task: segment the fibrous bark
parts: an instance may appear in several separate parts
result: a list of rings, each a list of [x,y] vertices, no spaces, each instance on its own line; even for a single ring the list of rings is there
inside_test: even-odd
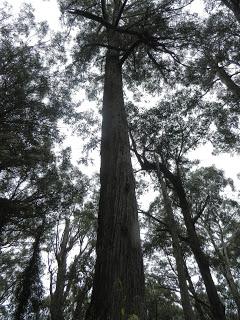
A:
[[[103,101],[103,116],[101,150],[101,161],[100,180],[101,184],[98,223],[97,249],[97,256],[91,304],[87,313],[86,320],[113,320],[128,319],[130,315],[136,315],[140,320],[144,319],[143,299],[144,293],[144,280],[143,267],[135,193],[135,185],[130,155],[130,149],[128,135],[128,129],[124,105],[121,63],[117,52],[113,50],[109,50],[106,56],[104,94]]]

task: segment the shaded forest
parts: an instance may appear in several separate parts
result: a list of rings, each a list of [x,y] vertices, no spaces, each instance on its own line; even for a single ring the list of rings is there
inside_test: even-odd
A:
[[[238,155],[240,147],[239,112],[240,102],[240,0],[58,0],[61,30],[51,30],[46,22],[38,22],[31,4],[24,4],[17,13],[7,2],[0,3],[0,320],[240,320],[240,204],[237,176],[234,181],[214,165],[206,167],[198,160],[199,151],[211,147],[213,155],[229,154]],[[72,159],[71,146],[66,146],[65,138],[72,134],[78,137],[78,159]],[[91,169],[100,157],[100,168]]]

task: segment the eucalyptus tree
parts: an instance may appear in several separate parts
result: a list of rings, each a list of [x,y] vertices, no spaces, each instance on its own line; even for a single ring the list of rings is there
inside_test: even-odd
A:
[[[234,302],[234,311],[240,316],[240,292],[237,280],[238,276],[238,253],[236,256],[230,247],[237,247],[237,241],[235,236],[239,229],[239,221],[238,217],[239,213],[239,203],[229,198],[223,197],[218,194],[218,202],[216,198],[211,200],[212,204],[206,208],[205,213],[201,220],[203,226],[210,243],[214,247],[213,264],[216,269],[217,269],[219,277],[221,275],[224,280],[226,288],[228,288],[229,295]]]
[[[210,268],[210,262],[208,257],[202,248],[196,225],[207,203],[207,196],[203,203],[194,210],[191,202],[191,198],[186,187],[186,174],[189,170],[189,163],[186,157],[186,153],[199,145],[200,141],[203,143],[206,138],[212,119],[204,114],[208,104],[200,100],[197,94],[192,94],[190,90],[187,99],[185,94],[181,94],[175,95],[174,100],[163,101],[158,108],[152,109],[146,112],[146,118],[143,116],[137,118],[132,125],[132,129],[135,129],[137,134],[132,137],[132,146],[140,165],[143,170],[154,171],[160,170],[173,189],[176,196],[176,200],[181,210],[189,241],[189,245],[193,253],[199,268],[207,293],[212,315],[216,319],[226,319],[224,307],[222,303],[213,280]],[[158,160],[158,164],[154,157],[154,153]]]
[[[1,99],[0,122],[0,169],[1,173],[0,186],[0,231],[9,223],[30,215],[33,210],[32,203],[34,198],[26,190],[26,184],[31,185],[37,176],[43,176],[54,163],[53,144],[59,141],[57,121],[67,115],[71,116],[73,109],[69,102],[69,94],[65,90],[67,85],[60,80],[58,71],[53,71],[56,61],[53,57],[56,52],[56,48],[49,39],[47,23],[36,23],[31,7],[26,5],[21,10],[19,14],[13,15],[11,8],[6,4],[1,4],[0,23],[0,52],[1,56],[0,67],[0,95]],[[51,49],[52,54],[45,54]],[[63,109],[68,105],[68,111]],[[23,188],[25,192],[25,199],[23,195]],[[50,63],[53,69],[49,68]]]
[[[182,320],[184,319],[182,311],[179,305],[178,297],[176,292],[170,288],[162,286],[161,280],[159,281],[158,277],[146,276],[146,296],[147,318],[149,320],[156,319],[166,320],[171,319],[175,319]]]
[[[72,167],[71,163],[64,161],[59,169],[59,175],[62,186],[60,203],[54,220],[56,227],[52,223],[53,228],[48,235],[47,247],[46,250],[48,254],[50,277],[50,313],[53,320],[69,318],[74,318],[75,309],[77,308],[80,314],[79,319],[84,316],[83,307],[84,300],[91,287],[91,265],[94,261],[92,254],[94,250],[95,238],[95,223],[96,219],[95,214],[96,208],[93,201],[84,202],[86,197],[90,199],[89,186],[89,180],[76,168]]]
[[[44,176],[35,183],[32,178],[32,186],[26,185],[27,192],[33,192],[33,212],[27,217],[18,217],[7,225],[4,231],[4,240],[2,244],[0,259],[1,270],[0,281],[0,295],[2,306],[2,310],[8,318],[22,319],[26,318],[33,319],[44,319],[49,315],[54,319],[74,318],[73,314],[76,308],[82,316],[88,301],[87,296],[92,284],[92,266],[94,262],[93,254],[95,241],[96,203],[89,191],[89,180],[76,168],[71,165],[69,149],[66,149],[58,159],[57,166],[49,173],[48,177]],[[50,277],[50,293],[46,292],[46,280]],[[43,276],[45,280],[43,286],[40,280]],[[77,296],[82,297],[82,301],[76,301]],[[49,261],[49,265],[40,262]],[[61,225],[66,221],[65,228]],[[86,203],[85,197],[89,197]]]
[[[187,282],[186,267],[182,250],[181,243],[179,240],[179,236],[178,225],[175,219],[170,198],[167,189],[166,184],[161,174],[161,170],[157,170],[158,179],[162,192],[164,204],[164,208],[166,213],[167,219],[168,224],[167,225],[170,231],[172,242],[173,252],[176,263],[176,266],[180,291],[182,307],[183,307],[184,319],[187,320],[193,319],[195,316],[191,303],[190,298]]]
[[[173,215],[169,221],[169,212],[166,216],[166,210],[161,190],[160,194],[151,204],[148,211],[143,214],[147,217],[143,220],[148,227],[145,237],[144,250],[146,257],[150,261],[148,271],[150,277],[156,280],[161,288],[179,293],[181,298],[174,302],[182,305],[182,316],[184,319],[192,313],[189,309],[188,300],[191,300],[190,308],[194,309],[193,319],[206,320],[212,319],[212,315],[210,311],[205,292],[204,287],[195,281],[199,276],[199,271],[193,259],[192,252],[188,245],[185,227],[180,214],[179,209],[172,194],[168,196],[168,211],[170,211],[170,204]],[[172,236],[173,230],[177,232]],[[160,184],[157,180],[155,184]],[[176,240],[179,240],[176,246]],[[156,298],[156,306],[158,300]]]
[[[127,122],[123,96],[123,75],[126,70],[126,76],[132,81],[136,79],[143,80],[157,66],[165,72],[168,64],[166,55],[173,60],[178,60],[173,51],[179,44],[179,38],[185,40],[181,32],[183,28],[186,32],[187,27],[182,21],[176,26],[179,19],[176,12],[180,12],[182,6],[187,5],[190,1],[163,1],[159,3],[152,1],[103,1],[59,1],[63,11],[67,12],[70,19],[79,24],[82,29],[77,38],[78,43],[75,47],[74,60],[75,65],[79,64],[77,71],[83,76],[87,66],[91,66],[90,62],[99,65],[99,59],[102,55],[105,60],[103,104],[102,117],[101,162],[100,179],[101,183],[99,209],[97,249],[97,257],[91,305],[86,318],[91,319],[114,319],[127,318],[133,314],[144,320],[144,277],[134,185],[134,179],[131,164]]]

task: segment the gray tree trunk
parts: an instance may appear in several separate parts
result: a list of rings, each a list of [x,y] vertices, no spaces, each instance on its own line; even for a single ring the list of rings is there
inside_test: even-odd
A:
[[[183,215],[189,238],[189,243],[194,255],[198,265],[207,293],[210,304],[211,311],[214,319],[217,320],[226,320],[225,313],[225,309],[220,299],[210,271],[210,266],[208,258],[203,251],[195,228],[194,222],[192,218],[188,202],[186,198],[185,192],[181,181],[179,180],[176,186],[180,202],[180,206],[182,210]]]
[[[208,258],[202,249],[195,227],[195,223],[193,217],[192,219],[191,211],[186,195],[184,187],[180,175],[175,175],[169,171],[165,164],[161,163],[157,164],[153,162],[149,162],[145,157],[144,159],[140,159],[139,163],[141,164],[142,169],[151,171],[152,170],[158,171],[158,166],[165,178],[169,180],[172,184],[175,191],[179,199],[179,204],[181,208],[184,220],[188,235],[189,240],[189,244],[191,248],[199,268],[207,293],[213,318],[213,319],[218,320],[226,320],[225,313],[225,308],[220,299],[210,271],[210,264]],[[138,156],[139,159],[139,153]]]
[[[209,227],[209,235],[212,243],[219,258],[222,272],[227,282],[233,299],[237,307],[237,309],[239,320],[240,318],[240,295],[238,287],[235,281],[234,280],[231,270],[231,265],[229,259],[228,251],[225,243],[223,239],[223,235],[221,235],[222,237],[221,241],[222,243],[222,250],[220,250],[217,246],[213,237],[211,229]]]
[[[97,248],[96,249],[97,256],[91,303],[86,316],[86,320],[118,320],[128,319],[130,315],[137,315],[140,320],[144,319],[144,279],[143,266],[135,192],[135,184],[131,162],[127,123],[123,97],[122,70],[117,51],[109,50],[106,56],[104,92],[103,101],[103,116],[101,150],[101,159],[100,180],[101,184],[100,195],[98,223]]]
[[[191,305],[189,293],[187,283],[185,268],[185,263],[181,246],[178,235],[178,230],[171,204],[171,200],[169,198],[165,182],[161,175],[160,171],[158,169],[158,178],[161,188],[164,202],[164,206],[167,217],[167,221],[171,236],[172,240],[173,254],[176,262],[176,266],[181,297],[181,301],[183,309],[184,315],[185,320],[194,320],[195,316]]]

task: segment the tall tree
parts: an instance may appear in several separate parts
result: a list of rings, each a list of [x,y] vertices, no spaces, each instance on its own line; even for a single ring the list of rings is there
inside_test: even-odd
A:
[[[7,4],[1,5],[0,20],[0,53],[1,57],[0,66],[0,162],[1,177],[0,182],[0,234],[6,225],[18,217],[22,218],[29,215],[33,210],[29,192],[25,192],[24,198],[22,189],[27,189],[26,184],[32,188],[37,176],[44,176],[49,167],[54,163],[53,144],[59,141],[57,121],[68,113],[71,116],[73,107],[69,104],[68,112],[64,110],[63,105],[69,98],[70,93],[66,93],[66,86],[58,77],[58,73],[49,68],[50,62],[53,67],[58,61],[54,60],[54,52],[56,48],[51,41],[47,42],[48,26],[44,23],[36,23],[31,6],[25,5],[16,17],[12,14],[11,9]],[[53,56],[45,54],[51,48]],[[53,83],[58,78],[59,85]]]
[[[143,268],[135,194],[135,186],[131,162],[126,114],[123,96],[123,85],[122,78],[123,64],[131,56],[135,62],[135,57],[145,63],[147,59],[153,65],[158,65],[154,56],[155,51],[167,53],[174,61],[175,55],[170,49],[176,45],[175,40],[179,38],[179,31],[168,22],[169,16],[176,18],[175,11],[178,9],[174,6],[189,1],[165,2],[158,4],[153,1],[140,1],[140,3],[130,0],[118,0],[106,1],[102,0],[98,2],[92,1],[68,1],[68,5],[62,1],[62,9],[78,18],[79,24],[86,19],[90,20],[89,26],[85,26],[78,40],[82,47],[75,51],[75,56],[83,63],[95,54],[95,59],[102,53],[104,47],[105,61],[103,105],[102,114],[103,118],[102,125],[100,182],[101,182],[98,225],[97,253],[96,268],[93,287],[92,301],[86,319],[126,319],[133,314],[144,320],[144,281]],[[130,62],[132,74],[136,74],[134,64]],[[140,68],[138,74],[142,73]]]
[[[161,108],[146,111],[146,115],[149,115],[148,122],[150,126],[146,126],[146,121],[143,128],[138,122],[137,129],[142,131],[140,137],[137,137],[138,145],[142,145],[141,150],[141,155],[137,150],[137,143],[132,138],[133,147],[142,169],[157,171],[158,168],[171,185],[178,199],[178,205],[180,206],[189,239],[189,244],[199,267],[207,293],[212,313],[214,319],[226,319],[224,307],[220,298],[210,270],[210,262],[202,247],[196,228],[196,224],[198,217],[204,209],[204,204],[194,212],[185,187],[184,160],[184,155],[188,149],[198,145],[200,139],[204,139],[207,129],[211,122],[211,119],[206,119],[200,114],[203,112],[197,109],[203,102],[196,100],[196,96],[189,96],[187,100],[185,94],[175,95],[175,100],[162,102]],[[190,110],[194,105],[198,106],[193,114]],[[174,115],[174,105],[178,105],[178,111]],[[158,156],[159,163],[155,160],[153,152]],[[185,111],[188,108],[188,115],[185,119]],[[141,137],[144,130],[146,135]],[[184,105],[183,101],[187,102]]]
[[[172,240],[172,244],[174,257],[176,262],[176,266],[177,272],[180,291],[181,297],[181,301],[185,320],[190,320],[195,317],[190,300],[187,282],[186,269],[181,244],[179,240],[179,235],[178,226],[174,216],[170,198],[167,189],[166,184],[162,176],[157,161],[157,175],[163,197],[165,211],[166,211],[168,227],[169,228]]]

